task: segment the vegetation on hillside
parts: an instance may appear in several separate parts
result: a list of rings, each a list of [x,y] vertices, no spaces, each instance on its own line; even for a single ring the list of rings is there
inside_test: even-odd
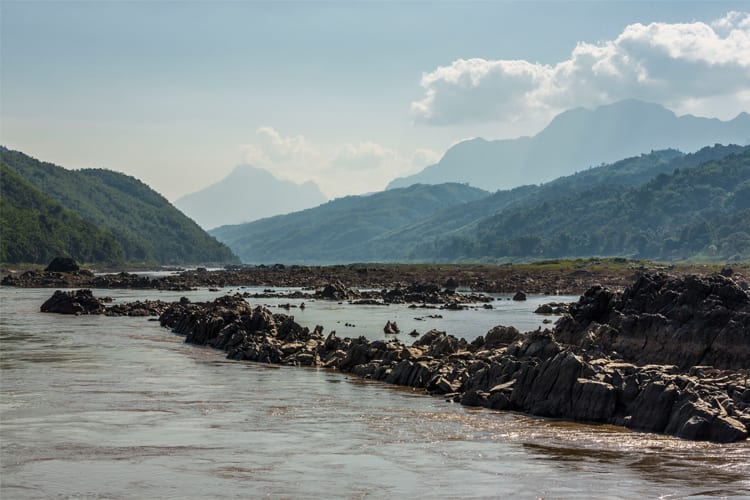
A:
[[[687,155],[675,150],[656,151],[590,169],[540,185],[531,185],[467,199],[446,196],[445,187],[472,189],[465,185],[417,185],[364,197],[349,197],[301,212],[247,224],[217,228],[211,233],[227,243],[246,262],[330,263],[351,262],[427,262],[474,261],[503,262],[565,257],[616,256],[675,260],[689,258],[721,260],[749,258],[747,206],[750,194],[744,184],[750,147],[715,145]]]
[[[0,262],[23,262],[45,264],[60,255],[69,256],[80,262],[96,262],[119,263],[124,259],[124,251],[112,234],[102,230],[92,223],[85,220],[76,213],[66,209],[58,202],[38,190],[0,161]]]
[[[532,258],[595,255],[674,260],[687,259],[725,259],[744,260],[750,257],[750,149],[694,167],[661,174],[644,185],[632,187],[619,184],[601,185],[564,197],[528,206],[517,206],[481,220],[473,229],[416,246],[412,253],[426,259],[447,260],[463,259]]]
[[[205,263],[212,262],[221,263],[236,262],[236,258],[226,246],[218,242],[173,206],[162,196],[134,177],[103,169],[68,170],[50,163],[41,162],[22,153],[0,147],[0,160],[34,187],[60,203],[65,208],[76,213],[102,230],[113,235],[123,252],[123,258],[130,262],[148,262],[164,264]]]
[[[225,226],[211,230],[211,234],[227,244],[247,263],[278,262],[293,262],[297,263],[316,262],[330,263],[358,259],[362,246],[375,237],[420,220],[440,209],[455,206],[487,196],[487,192],[463,184],[444,184],[436,186],[419,185],[360,196],[350,196],[334,200],[314,208],[291,214],[273,217],[240,225]],[[373,260],[386,261],[397,260],[387,247]],[[393,241],[392,249],[398,249],[400,242]]]

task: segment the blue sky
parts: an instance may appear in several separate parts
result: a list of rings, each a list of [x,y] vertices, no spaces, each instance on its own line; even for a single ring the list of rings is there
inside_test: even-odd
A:
[[[237,164],[248,162],[295,181],[315,180],[329,197],[380,190],[394,177],[414,172],[435,161],[455,142],[478,135],[490,139],[534,134],[557,112],[573,106],[594,106],[630,96],[660,102],[677,112],[728,118],[750,108],[750,22],[748,2],[564,2],[300,2],[4,1],[0,5],[0,136],[2,144],[67,167],[106,167],[139,177],[172,200],[222,178]]]

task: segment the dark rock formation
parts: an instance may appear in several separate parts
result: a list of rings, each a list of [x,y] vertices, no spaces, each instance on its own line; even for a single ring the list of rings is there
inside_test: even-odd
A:
[[[69,292],[57,291],[40,307],[41,312],[79,315],[83,314],[96,315],[103,314],[107,316],[160,316],[168,307],[171,303],[160,301],[139,301],[113,305],[108,307],[104,304],[112,301],[110,297],[96,298],[88,288]]]
[[[93,296],[92,290],[87,289],[67,292],[57,290],[40,308],[41,312],[57,313],[62,314],[73,314],[77,315],[84,314],[102,314],[105,309],[104,303],[99,299]]]
[[[557,315],[561,315],[568,312],[568,305],[563,303],[550,302],[552,303],[543,304],[538,307],[534,312],[537,314],[542,314],[549,315],[553,314]]]
[[[297,325],[290,316],[272,314],[265,308],[251,306],[238,297],[225,297],[206,304],[181,303],[170,306],[160,318],[162,325],[186,336],[186,341],[210,346],[227,351],[230,358],[281,364],[327,367],[370,379],[423,389],[428,393],[444,395],[465,405],[526,412],[542,416],[621,425],[638,430],[665,433],[690,439],[730,442],[746,439],[750,423],[750,390],[747,370],[722,370],[707,366],[684,369],[674,365],[637,364],[625,361],[613,353],[604,353],[591,338],[581,344],[566,345],[557,337],[570,336],[569,322],[605,320],[615,308],[609,305],[614,294],[599,287],[590,290],[573,309],[573,315],[563,322],[560,334],[547,330],[522,334],[510,327],[496,327],[470,343],[436,330],[425,333],[410,347],[395,341],[340,338],[333,332],[324,338],[321,326],[312,331]],[[624,303],[646,305],[637,301],[644,283],[637,284],[623,294]],[[689,285],[684,292],[691,296],[695,286]],[[725,291],[722,296],[737,297]]]
[[[51,272],[70,272],[79,271],[80,269],[79,265],[76,263],[74,259],[67,257],[55,257],[50,263],[44,271]]]
[[[515,301],[523,301],[527,300],[527,297],[525,293],[521,291],[519,291],[515,293],[515,295],[511,298]]]
[[[672,277],[663,274],[647,275],[642,276],[621,294],[599,287],[593,287],[587,291],[578,303],[571,306],[570,313],[558,322],[555,332],[557,340],[585,348],[595,348],[604,352],[615,351],[627,361],[642,364],[673,364],[685,369],[698,365],[707,365],[724,369],[750,369],[750,296],[731,279],[718,274],[702,279],[694,276]]]
[[[387,321],[386,325],[385,325],[383,330],[385,334],[390,334],[388,335],[396,334],[400,333],[400,330],[396,322]]]
[[[333,331],[324,337],[321,325],[311,330],[297,324],[292,316],[276,314],[261,306],[252,307],[239,295],[222,297],[208,303],[193,303],[186,299],[168,305],[159,318],[161,324],[186,337],[186,341],[225,350],[232,359],[291,365],[324,367],[383,382],[413,387],[466,405],[524,412],[542,416],[619,425],[638,430],[670,434],[688,439],[730,442],[746,439],[750,428],[750,298],[732,279],[718,275],[706,278],[645,275],[620,294],[599,286],[591,287],[558,322],[554,330],[519,333],[515,328],[498,326],[470,343],[437,330],[426,332],[409,347],[396,340],[388,341],[338,337]],[[58,292],[52,297],[62,304],[68,303],[75,294]],[[82,298],[92,299],[89,291],[81,290]]]
[[[359,298],[360,294],[354,290],[348,288],[340,282],[327,283],[323,288],[315,292],[315,298],[322,299],[339,301],[350,300],[354,300]]]
[[[154,301],[146,300],[120,304],[116,304],[106,308],[104,314],[108,316],[159,316],[169,307],[171,303],[158,300]]]

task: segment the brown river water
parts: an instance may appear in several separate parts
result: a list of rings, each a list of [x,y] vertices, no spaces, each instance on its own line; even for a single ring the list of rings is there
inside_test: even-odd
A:
[[[53,291],[0,287],[0,498],[359,498],[667,498],[750,497],[750,442],[719,445],[628,431],[620,428],[579,424],[465,407],[407,389],[374,383],[320,369],[277,367],[226,360],[221,352],[185,344],[182,338],[144,318],[70,317],[38,313],[39,307]],[[424,322],[413,318],[435,312],[393,307],[354,308],[343,304],[308,302],[305,311],[290,310],[302,324],[319,323],[344,335],[382,336],[383,318],[397,318],[403,329],[437,327],[463,336],[483,334],[488,323],[527,326],[542,322],[532,310],[547,297],[520,304],[498,301],[494,311],[469,311]],[[217,295],[206,292],[172,293],[109,290],[94,292],[124,301],[147,298],[173,300],[184,294],[199,301]],[[345,322],[357,324],[355,328],[342,328]],[[259,299],[258,303],[290,302]]]

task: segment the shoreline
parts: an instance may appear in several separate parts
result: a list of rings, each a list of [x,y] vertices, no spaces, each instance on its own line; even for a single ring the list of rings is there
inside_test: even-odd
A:
[[[447,288],[490,293],[514,293],[519,292],[550,295],[580,295],[593,285],[597,284],[620,292],[642,274],[664,272],[682,276],[690,274],[704,277],[719,272],[732,277],[746,290],[750,279],[750,263],[739,263],[732,265],[684,263],[667,265],[658,263],[614,259],[549,260],[530,264],[504,265],[445,264],[355,264],[331,266],[286,266],[278,264],[271,266],[240,267],[214,271],[199,269],[156,278],[125,272],[115,274],[97,275],[88,270],[60,273],[31,270],[5,274],[1,284],[8,286],[42,288],[114,288],[171,290],[176,291],[200,288],[219,288],[231,286],[293,287],[316,289],[337,282],[347,288],[379,289],[405,287],[418,283]]]

